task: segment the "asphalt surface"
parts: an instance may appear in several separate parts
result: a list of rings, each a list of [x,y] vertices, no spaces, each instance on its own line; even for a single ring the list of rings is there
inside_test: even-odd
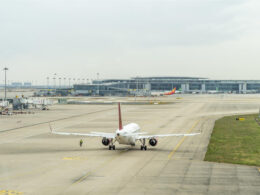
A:
[[[114,132],[118,125],[117,105],[53,105],[49,111],[37,111],[33,114],[8,116],[0,116],[0,195],[9,193],[16,194],[144,194],[260,194],[260,173],[258,167],[208,162],[203,161],[215,120],[225,115],[246,114],[259,112],[260,95],[189,95],[183,96],[179,95],[180,99],[176,99],[176,96],[168,97],[161,97],[161,101],[168,100],[174,104],[128,105],[122,105],[122,116],[124,125],[131,122],[138,123],[144,132],[160,134],[167,133],[191,133],[200,132],[200,135],[191,137],[175,137],[159,139],[156,147],[148,146],[148,151],[141,151],[139,142],[135,147],[116,144],[116,151],[111,151],[101,144],[101,138],[84,138],[83,148],[78,147],[81,137],[54,135],[50,133],[49,122],[56,131],[79,132],[89,132],[93,131]],[[137,101],[143,99],[137,97]]]

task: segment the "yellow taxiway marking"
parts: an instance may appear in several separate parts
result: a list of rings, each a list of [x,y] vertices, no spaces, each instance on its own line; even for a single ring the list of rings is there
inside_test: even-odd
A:
[[[260,171],[260,166],[258,169],[259,173]]]
[[[179,148],[186,138],[186,136],[184,136],[178,143],[168,156],[168,159],[171,159],[174,154],[178,149]],[[189,130],[187,133],[189,133],[196,127],[200,120],[197,120]]]
[[[20,195],[24,193],[22,192],[20,192],[12,190],[0,190],[0,195]]]
[[[63,160],[87,160],[87,157],[64,157]]]

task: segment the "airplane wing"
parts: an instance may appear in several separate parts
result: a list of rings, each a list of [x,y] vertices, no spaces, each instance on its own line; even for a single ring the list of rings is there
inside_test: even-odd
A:
[[[114,133],[110,133],[102,132],[90,132],[90,134],[100,135],[98,134],[107,135],[114,135]]]
[[[79,136],[94,137],[100,137],[113,138],[113,139],[115,138],[115,134],[113,133],[105,133],[101,132],[85,133],[79,133],[65,132],[61,132],[53,131],[53,130],[50,124],[49,125],[50,129],[52,134],[63,135],[68,135]]]
[[[190,134],[164,134],[150,135],[141,135],[136,138],[139,139],[148,139],[155,138],[164,137],[179,136],[193,136],[201,134],[199,133],[192,133]]]
[[[115,138],[115,134],[113,133],[101,133],[103,132],[97,133],[99,132],[93,133],[79,133],[65,132],[61,132],[51,131],[51,133],[59,135],[70,135],[79,136],[94,137],[102,137],[111,138]]]

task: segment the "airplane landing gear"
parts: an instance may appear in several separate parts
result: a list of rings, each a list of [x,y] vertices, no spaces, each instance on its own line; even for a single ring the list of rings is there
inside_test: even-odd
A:
[[[140,149],[143,150],[147,150],[147,146],[145,144],[145,140],[144,138],[141,142],[141,144],[142,144]]]
[[[141,145],[141,150],[147,150],[147,146],[145,146]]]
[[[114,146],[115,141],[114,143],[113,139],[111,139],[109,147],[109,150],[113,150],[111,149],[115,150],[115,144]]]
[[[111,149],[115,150],[115,145],[109,145],[109,150],[113,150]]]

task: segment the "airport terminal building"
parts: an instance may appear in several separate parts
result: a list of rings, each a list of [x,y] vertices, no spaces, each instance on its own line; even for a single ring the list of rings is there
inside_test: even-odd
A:
[[[235,93],[239,94],[254,93],[260,93],[260,80],[211,80],[206,78],[192,77],[136,77],[129,79],[113,79],[95,80],[90,84],[80,84],[74,85],[74,91],[75,95],[99,95],[103,96],[112,95],[135,95],[146,96],[151,95],[155,92],[169,91],[176,87],[179,93]]]

